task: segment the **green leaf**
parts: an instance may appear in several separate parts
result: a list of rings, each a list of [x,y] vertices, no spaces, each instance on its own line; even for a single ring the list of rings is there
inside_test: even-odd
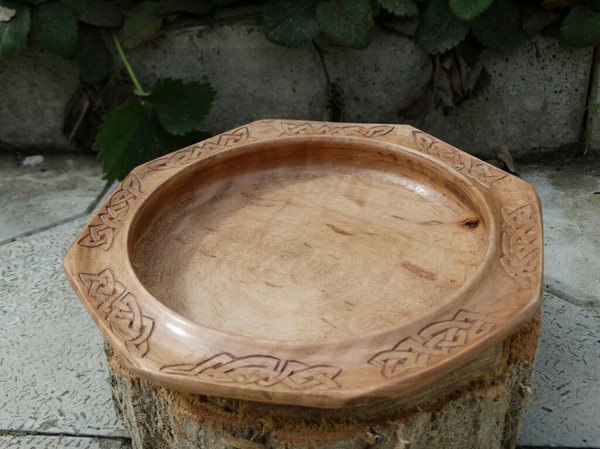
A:
[[[123,15],[119,9],[111,3],[103,0],[65,0],[65,2],[75,10],[78,20],[88,24],[100,27],[107,27],[111,28],[120,26],[123,21]]]
[[[372,13],[373,13],[370,0],[329,0],[320,3],[317,7],[317,19],[322,29],[336,44],[356,48],[364,48],[368,46],[372,39],[374,24]]]
[[[32,17],[31,38],[32,42],[37,48],[50,51],[64,57],[69,57],[73,55],[75,51],[78,39],[77,28],[77,20],[73,9],[64,3],[54,2],[42,4],[33,10]]]
[[[106,116],[97,136],[93,148],[98,154],[98,160],[102,162],[105,179],[109,181],[124,179],[131,170],[138,165],[157,157],[161,154],[161,146],[154,133],[150,119],[150,112],[146,110],[139,100],[128,100]]]
[[[449,0],[450,8],[458,18],[468,21],[474,19],[485,11],[490,7],[494,0]],[[503,0],[497,0],[497,3],[505,1]]]
[[[114,68],[113,59],[104,42],[100,29],[90,26],[82,24],[79,31],[79,39],[75,55],[77,61],[79,66],[82,79],[87,83],[98,83],[108,78],[112,73]]]
[[[507,51],[516,47],[525,38],[525,34],[521,26],[522,22],[522,14],[520,9],[514,0],[497,1],[484,13],[471,23],[472,30],[477,39],[483,44],[495,50],[502,51]]]
[[[210,109],[216,93],[209,83],[191,82],[185,83],[180,80],[168,79],[163,79],[156,82],[145,99],[152,105],[162,126],[171,134],[182,135],[196,129],[202,119],[206,116]]]
[[[378,0],[379,5],[389,12],[398,16],[405,16],[409,17],[413,16],[418,15],[419,11],[418,7],[414,0]]]
[[[421,22],[417,34],[417,41],[426,51],[432,54],[442,53],[458,45],[466,36],[469,30],[468,24],[456,17],[449,7],[448,0],[430,0],[426,8],[421,16]]]
[[[302,45],[314,38],[318,31],[318,25],[316,17],[316,6],[317,0],[269,0],[263,10],[263,30],[266,38],[270,41],[276,44],[288,47],[297,47]]]
[[[160,2],[163,9],[167,14],[176,13],[188,13],[203,16],[210,15],[214,10],[213,4],[207,1],[199,0],[163,0]]]
[[[121,31],[121,40],[125,48],[133,48],[145,42],[152,40],[160,31],[164,18],[165,12],[159,3],[155,1],[143,1],[135,6],[127,15]]]
[[[15,12],[6,12],[6,16],[11,16],[8,21],[0,21],[0,59],[7,58],[18,53],[25,47],[30,27],[31,20],[29,8],[24,5],[2,0],[0,6]]]
[[[567,44],[576,47],[584,47],[593,46],[600,43],[600,12],[595,11],[587,6],[577,6],[573,8],[565,19],[561,27],[561,36]]]
[[[160,143],[163,154],[183,148],[211,137],[209,133],[201,131],[195,131],[182,135],[174,135],[166,131],[162,126],[157,116],[156,111],[153,111],[151,118],[152,126],[156,137]]]

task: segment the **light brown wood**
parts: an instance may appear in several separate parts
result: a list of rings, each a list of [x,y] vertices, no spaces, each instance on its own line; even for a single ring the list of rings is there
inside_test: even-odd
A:
[[[330,408],[401,396],[421,388],[486,352],[533,315],[541,300],[542,240],[539,202],[532,186],[409,126],[262,121],[228,132],[136,168],[88,225],[65,256],[64,269],[72,285],[123,362],[141,376],[166,387],[182,391],[267,402]]]

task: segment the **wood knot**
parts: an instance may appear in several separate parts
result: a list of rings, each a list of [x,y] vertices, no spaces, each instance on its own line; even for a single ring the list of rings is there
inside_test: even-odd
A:
[[[462,222],[462,226],[463,226],[469,229],[473,229],[479,226],[480,222],[480,220],[478,219],[468,219]]]

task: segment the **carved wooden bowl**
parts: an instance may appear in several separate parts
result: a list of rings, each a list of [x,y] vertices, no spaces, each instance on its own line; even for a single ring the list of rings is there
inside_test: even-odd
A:
[[[64,268],[70,283],[121,360],[139,376],[179,391],[275,403],[335,408],[404,395],[471,361],[502,340],[533,315],[541,300],[542,236],[539,201],[529,184],[409,126],[280,121],[260,121],[214,137],[136,168],[89,223],[64,257]]]

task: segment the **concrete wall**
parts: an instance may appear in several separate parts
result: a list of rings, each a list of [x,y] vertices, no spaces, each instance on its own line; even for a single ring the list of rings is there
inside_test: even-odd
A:
[[[147,87],[157,77],[175,77],[190,80],[210,81],[217,90],[217,99],[204,125],[207,130],[217,133],[260,118],[281,118],[322,120],[340,117],[346,121],[399,123],[398,110],[423,92],[432,70],[432,61],[410,39],[381,31],[375,37],[375,44],[366,50],[346,49],[323,45],[323,61],[312,44],[299,49],[285,49],[267,42],[256,19],[231,20],[214,25],[205,25],[167,31],[151,44],[129,53],[132,64]],[[495,155],[500,145],[505,145],[517,156],[577,143],[582,136],[592,59],[592,49],[577,50],[560,47],[555,40],[540,36],[525,42],[517,51],[507,55],[491,52],[484,53],[483,59],[492,81],[479,95],[468,100],[445,116],[440,115],[424,129],[467,151],[486,157]],[[78,89],[78,73],[72,63],[44,52],[29,51],[2,63],[0,70],[0,142],[24,149],[73,148],[61,133],[63,111],[69,99]]]

